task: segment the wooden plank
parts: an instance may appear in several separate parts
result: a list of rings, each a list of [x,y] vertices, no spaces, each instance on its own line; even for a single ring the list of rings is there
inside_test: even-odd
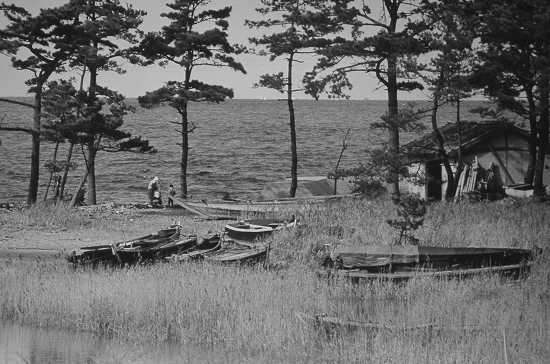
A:
[[[462,193],[462,188],[465,181],[468,168],[468,165],[465,165],[463,170],[460,175],[459,180],[456,191],[455,192],[454,202],[457,202]]]
[[[468,180],[468,184],[467,188],[465,192],[470,192],[475,190],[475,186],[477,178],[478,170],[479,166],[477,161],[477,157],[475,157],[475,158],[470,169],[470,172]]]

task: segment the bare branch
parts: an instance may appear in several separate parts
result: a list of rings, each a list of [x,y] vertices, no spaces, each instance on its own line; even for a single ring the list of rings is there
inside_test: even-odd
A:
[[[387,80],[383,78],[382,74],[385,72],[380,69],[381,65],[384,60],[384,58],[381,59],[376,62],[376,75],[379,81],[387,87],[388,87],[388,82]]]

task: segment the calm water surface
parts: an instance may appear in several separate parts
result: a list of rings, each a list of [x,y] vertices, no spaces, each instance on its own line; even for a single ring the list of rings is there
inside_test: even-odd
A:
[[[159,346],[136,345],[100,338],[90,334],[51,329],[34,328],[0,321],[0,364],[151,364],[212,363],[244,363],[273,362],[272,358],[245,358],[234,352],[218,352],[214,350],[203,350],[180,344],[172,344]]]
[[[281,180],[290,175],[290,156],[287,101],[267,100],[232,100],[221,104],[194,103],[190,105],[190,119],[199,127],[190,135],[189,192],[196,197],[221,197],[226,191],[236,197],[252,197],[268,182]],[[386,101],[320,101],[298,100],[296,106],[299,175],[325,175],[334,168],[346,130],[351,128],[351,138],[340,167],[353,167],[365,159],[367,148],[385,143],[387,132],[370,128],[372,122],[380,120],[386,109]],[[158,150],[157,154],[113,153],[100,152],[96,164],[98,201],[145,202],[147,182],[155,175],[159,176],[163,191],[171,184],[179,185],[179,135],[175,130],[178,126],[167,122],[178,120],[179,115],[168,106],[146,111],[138,106],[135,113],[128,115],[122,128],[147,138]],[[30,158],[30,137],[24,133],[2,132],[0,136],[0,201],[24,199],[28,182]],[[0,116],[5,115],[7,124],[28,125],[32,116],[29,109],[0,102]],[[71,174],[69,193],[73,192],[82,172],[82,154],[77,150],[76,160],[81,167]],[[53,145],[43,143],[41,149],[41,165],[52,157]],[[450,106],[441,110],[441,122],[452,121],[455,112]],[[42,195],[47,183],[47,172],[43,169],[40,181]],[[64,158],[67,146],[61,146],[58,158]],[[405,132],[401,137],[405,143],[414,136]],[[465,105],[463,112],[468,118],[467,111],[475,104]]]

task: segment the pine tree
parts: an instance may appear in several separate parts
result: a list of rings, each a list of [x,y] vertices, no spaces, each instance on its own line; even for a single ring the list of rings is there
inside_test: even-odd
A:
[[[23,131],[29,133],[32,137],[31,168],[27,199],[27,204],[35,203],[37,199],[39,178],[41,119],[43,88],[52,74],[63,70],[63,65],[77,53],[78,44],[77,39],[78,33],[75,29],[79,22],[77,14],[71,8],[61,7],[46,9],[42,9],[38,15],[33,16],[24,8],[2,3],[0,7],[9,23],[4,29],[0,30],[0,52],[11,56],[12,65],[15,69],[30,71],[34,76],[25,82],[29,87],[29,92],[35,95],[33,104],[5,99],[1,101],[19,104],[33,109],[33,124],[31,128],[21,127],[0,127],[3,130]]]
[[[118,0],[71,0],[64,6],[77,13],[82,21],[78,30],[80,37],[78,41],[79,53],[75,65],[83,65],[89,70],[89,83],[80,122],[87,124],[86,143],[87,154],[86,161],[87,166],[88,204],[96,204],[95,162],[97,153],[100,149],[104,138],[116,140],[127,137],[117,129],[122,125],[124,115],[130,110],[121,95],[98,84],[98,74],[105,71],[124,72],[119,60],[123,58],[132,58],[129,50],[131,46],[137,44],[142,33],[139,28],[142,22],[142,18],[146,13],[127,4],[123,4]],[[103,108],[106,103],[110,111],[104,115]]]
[[[426,48],[424,40],[417,37],[404,27],[417,3],[400,0],[389,0],[373,1],[380,9],[378,15],[365,1],[361,7],[356,7],[355,1],[337,0],[335,10],[336,20],[346,27],[349,33],[346,38],[342,37],[336,39],[331,46],[323,48],[320,53],[322,56],[315,69],[307,78],[325,83],[335,95],[342,96],[351,83],[347,79],[347,75],[357,72],[374,73],[381,84],[386,88],[388,101],[387,112],[382,118],[382,123],[376,124],[388,130],[387,166],[392,198],[399,199],[400,149],[399,133],[401,128],[411,120],[407,118],[403,118],[399,111],[398,102],[398,92],[422,89],[422,85],[415,80],[409,78],[408,65],[415,56],[423,53]]]
[[[44,198],[45,201],[48,196],[49,190],[54,174],[64,172],[55,195],[61,201],[67,176],[69,170],[76,168],[75,164],[71,163],[73,148],[77,139],[78,131],[71,127],[76,123],[77,111],[81,106],[77,98],[77,91],[69,80],[56,80],[48,83],[43,94],[43,113],[44,123],[42,131],[43,140],[55,143],[54,151],[52,159],[46,163],[46,168],[50,171],[50,175]],[[57,159],[59,145],[68,141],[70,145],[65,162]]]
[[[328,20],[333,14],[330,7],[326,4],[317,0],[261,0],[263,7],[256,9],[266,19],[258,20],[247,20],[246,24],[252,28],[261,28],[281,30],[261,37],[250,37],[250,42],[262,49],[258,53],[269,55],[271,61],[281,57],[286,57],[287,69],[286,73],[266,74],[261,75],[257,86],[272,88],[282,93],[286,92],[289,114],[289,119],[291,146],[291,176],[290,197],[294,197],[297,189],[297,170],[298,160],[297,153],[295,112],[293,98],[293,93],[304,89],[294,89],[293,68],[295,62],[302,62],[298,59],[301,55],[314,53],[315,49],[323,47],[330,43],[326,36],[341,31],[342,25]],[[312,81],[307,91],[317,100],[319,96],[320,85]]]
[[[428,64],[420,64],[417,70],[418,77],[422,79],[431,93],[431,109],[425,111],[430,117],[433,134],[435,138],[434,143],[438,149],[438,154],[446,171],[447,181],[446,198],[454,196],[460,174],[463,169],[461,125],[461,100],[472,95],[472,86],[469,81],[472,71],[472,65],[475,59],[475,55],[473,49],[475,34],[469,23],[465,18],[466,7],[462,0],[452,0],[432,1],[426,0],[414,11],[418,16],[415,21],[411,21],[407,26],[421,37],[429,41],[430,60]],[[446,103],[454,103],[456,107],[456,114],[458,149],[457,168],[453,171],[449,157],[445,148],[445,139],[439,129],[438,122],[438,112],[441,106]]]
[[[186,198],[188,193],[187,175],[189,148],[189,135],[196,127],[188,115],[188,106],[190,102],[213,102],[218,103],[233,97],[233,90],[223,86],[208,84],[192,78],[193,71],[201,67],[225,67],[245,73],[244,67],[234,59],[233,54],[239,53],[239,49],[231,45],[228,40],[227,30],[229,25],[227,19],[231,12],[231,7],[226,7],[219,9],[212,9],[208,7],[210,1],[200,0],[177,0],[172,3],[167,4],[171,11],[160,15],[172,21],[158,32],[147,34],[139,47],[140,54],[151,62],[158,62],[161,66],[171,63],[183,68],[183,81],[168,81],[166,85],[139,98],[139,102],[143,107],[150,108],[163,104],[167,105],[173,108],[179,113],[181,121],[176,123],[180,126],[181,142],[180,185],[180,192],[182,197]]]

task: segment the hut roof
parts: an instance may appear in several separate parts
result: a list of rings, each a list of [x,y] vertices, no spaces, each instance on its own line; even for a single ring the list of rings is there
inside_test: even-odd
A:
[[[516,126],[512,123],[499,121],[483,122],[477,122],[465,121],[460,123],[460,130],[462,137],[462,150],[465,152],[481,144],[488,139],[496,135],[509,134],[514,134],[529,139],[529,132]],[[432,132],[403,146],[402,151],[406,155],[409,162],[423,161],[440,159],[439,153],[439,149],[435,132]],[[456,123],[449,123],[439,128],[444,140],[445,150],[450,157],[456,157],[459,149],[459,125]]]

